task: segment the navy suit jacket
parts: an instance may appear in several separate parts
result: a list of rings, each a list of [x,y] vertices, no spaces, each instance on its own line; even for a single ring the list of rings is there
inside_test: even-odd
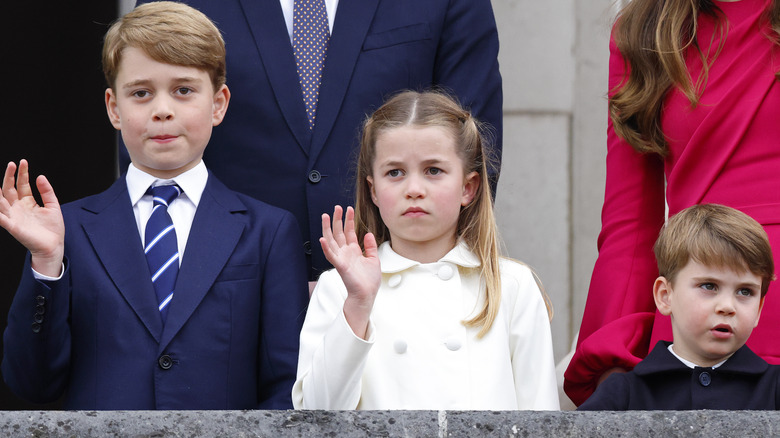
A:
[[[776,410],[780,405],[780,366],[770,365],[745,346],[736,351],[727,361],[718,368],[702,367],[689,368],[668,351],[669,342],[659,341],[649,355],[630,372],[611,374],[577,410],[698,410],[704,409],[719,410]]]
[[[102,409],[210,409],[291,408],[291,388],[295,378],[300,330],[308,294],[298,229],[292,214],[229,190],[210,174],[191,228],[166,323],[162,323],[124,177],[120,177],[106,192],[64,205],[66,268],[62,279],[54,282],[38,282],[31,273],[28,255],[22,279],[11,306],[4,336],[3,379],[18,396],[34,402],[53,401],[65,393],[65,409]]]
[[[298,221],[314,279],[329,266],[318,243],[321,232],[321,214],[332,212],[335,204],[354,205],[354,175],[362,121],[390,96],[400,90],[441,86],[455,94],[479,119],[492,125],[495,131],[495,159],[501,160],[502,88],[498,65],[498,36],[490,0],[340,0],[328,48],[318,100],[315,127],[310,131],[303,101],[294,56],[279,0],[184,0],[213,19],[225,37],[227,53],[227,81],[232,93],[230,108],[222,124],[215,128],[204,158],[207,165],[228,187],[292,212]]]

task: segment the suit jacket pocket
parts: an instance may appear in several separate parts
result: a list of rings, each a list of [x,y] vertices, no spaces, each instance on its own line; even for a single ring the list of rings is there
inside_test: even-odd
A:
[[[427,40],[431,38],[431,33],[428,23],[419,23],[376,33],[367,35],[363,45],[363,51],[373,50],[403,44],[423,40]]]
[[[255,279],[259,278],[259,264],[241,264],[239,265],[228,265],[223,268],[216,280],[216,282],[238,281]]]

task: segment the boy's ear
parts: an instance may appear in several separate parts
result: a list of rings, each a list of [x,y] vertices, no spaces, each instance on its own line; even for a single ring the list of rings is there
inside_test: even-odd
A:
[[[467,175],[464,180],[463,190],[461,202],[461,206],[467,206],[474,198],[480,185],[480,177],[478,172],[473,171]]]
[[[227,85],[223,84],[217,91],[214,96],[214,101],[212,119],[212,126],[216,126],[220,124],[224,118],[225,114],[227,110],[231,95]]]
[[[369,189],[371,196],[371,198],[374,204],[377,205],[377,198],[375,193],[373,181],[373,177],[371,176],[367,176],[366,179]]]
[[[662,315],[669,316],[671,313],[671,283],[665,277],[659,276],[655,281],[653,287],[653,295],[655,302],[657,308]]]
[[[107,88],[105,92],[105,103],[108,116],[111,123],[114,128],[121,131],[121,118],[117,110],[117,105],[116,96],[111,88]]]
[[[756,314],[756,318],[754,328],[757,326],[760,319],[761,312],[763,308],[766,296],[762,296],[764,297],[761,297],[757,315]]]

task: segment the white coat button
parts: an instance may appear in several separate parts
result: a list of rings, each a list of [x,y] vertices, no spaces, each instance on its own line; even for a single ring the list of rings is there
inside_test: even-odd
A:
[[[445,345],[449,350],[453,351],[457,351],[461,348],[462,344],[460,340],[458,338],[452,337],[450,338],[449,338],[445,341]]]
[[[407,350],[407,344],[404,340],[400,339],[399,339],[395,341],[393,346],[396,353],[399,354],[404,354]]]
[[[446,281],[452,278],[454,274],[454,271],[451,265],[445,265],[441,267],[440,267],[437,274],[439,278]]]
[[[396,274],[392,276],[391,276],[388,281],[388,285],[393,288],[397,287],[401,282],[402,278],[400,274]]]

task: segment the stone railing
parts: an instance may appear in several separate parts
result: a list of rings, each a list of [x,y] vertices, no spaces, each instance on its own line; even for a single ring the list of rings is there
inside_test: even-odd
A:
[[[543,412],[473,411],[173,411],[0,411],[0,437],[280,437],[503,437],[749,437],[765,437],[780,436],[780,413],[763,411]]]

